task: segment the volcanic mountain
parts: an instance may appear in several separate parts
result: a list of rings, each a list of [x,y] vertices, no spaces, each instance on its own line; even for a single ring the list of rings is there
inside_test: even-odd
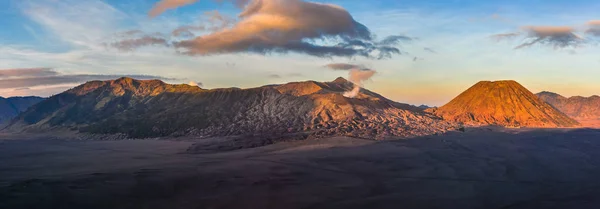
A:
[[[543,101],[535,95],[518,83],[514,81],[481,81],[462,93],[450,102],[438,109],[433,109],[427,110],[442,117],[446,120],[460,122],[466,125],[472,126],[491,125],[498,125],[508,127],[545,127],[549,128],[558,127],[571,127],[578,126],[579,123]]]
[[[0,126],[11,119],[15,117],[20,113],[25,111],[31,106],[43,100],[43,98],[39,97],[14,97],[6,98],[0,97]]]
[[[407,137],[439,133],[456,128],[455,123],[447,122],[414,106],[394,102],[363,88],[357,98],[346,98],[341,94],[352,89],[353,84],[342,78],[329,82],[305,81],[246,89],[233,88],[209,90],[187,85],[171,85],[158,80],[135,80],[128,77],[115,80],[89,82],[52,97],[34,106],[13,120],[7,131],[30,131],[68,130],[98,134],[123,134],[135,138],[191,135],[205,137],[250,135],[255,136],[271,136],[276,137],[299,134],[306,137],[349,136],[377,139],[392,137]]]
[[[590,122],[596,122],[600,121],[600,96],[596,96],[586,97],[576,96],[567,98],[561,95],[555,93],[549,92],[541,92],[537,94],[539,98],[548,103],[567,115],[577,120],[583,124]]]

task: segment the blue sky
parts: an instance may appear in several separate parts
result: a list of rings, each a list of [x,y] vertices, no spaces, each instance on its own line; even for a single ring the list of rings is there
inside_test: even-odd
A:
[[[151,46],[128,52],[113,49],[103,44],[113,39],[116,34],[132,30],[142,30],[147,33],[168,33],[180,26],[197,23],[206,11],[219,10],[222,14],[234,17],[241,10],[230,4],[203,0],[194,4],[167,11],[156,18],[149,18],[147,14],[158,0],[5,0],[0,2],[0,63],[0,69],[51,68],[63,75],[95,74],[112,75],[149,75],[171,78],[170,83],[202,82],[205,88],[235,87],[252,87],[275,83],[303,80],[329,81],[339,76],[347,76],[347,72],[329,70],[322,66],[331,63],[351,63],[365,65],[379,72],[364,86],[393,100],[414,104],[442,105],[479,80],[516,80],[535,92],[544,90],[553,91],[567,96],[600,94],[600,48],[595,37],[585,36],[586,43],[576,47],[557,48],[541,44],[521,49],[513,49],[525,41],[523,37],[501,41],[490,38],[496,34],[519,32],[526,26],[568,26],[576,29],[575,34],[584,36],[583,29],[589,21],[600,19],[600,2],[589,0],[515,0],[507,1],[453,0],[412,1],[396,0],[359,0],[317,1],[339,5],[349,11],[353,18],[379,37],[402,34],[416,39],[399,47],[406,53],[382,60],[357,57],[353,58],[338,57],[324,58],[295,53],[261,55],[244,52],[205,56],[193,56],[181,55],[166,47]],[[77,85],[80,81],[67,83],[0,89],[0,96],[26,95],[30,94],[48,96]]]

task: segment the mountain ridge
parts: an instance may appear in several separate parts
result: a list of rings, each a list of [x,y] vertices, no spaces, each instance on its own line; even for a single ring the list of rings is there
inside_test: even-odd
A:
[[[45,99],[41,97],[31,96],[27,96],[25,97],[10,97],[8,98],[0,97],[0,126],[6,123],[31,106]]]
[[[158,80],[141,81],[129,78],[121,78],[116,80],[104,81],[91,81],[45,100],[19,116],[8,128],[8,130],[29,132],[55,130],[66,130],[97,134],[125,134],[130,137],[137,138],[192,135],[202,137],[210,137],[244,135],[255,135],[279,137],[289,135],[302,135],[306,137],[349,136],[376,139],[395,137],[408,137],[442,133],[456,128],[455,124],[443,120],[411,105],[394,102],[376,93],[363,89],[356,98],[347,98],[341,95],[355,86],[343,78],[328,82],[306,81],[244,89],[232,88],[208,90],[183,84],[179,85],[167,84]]]
[[[596,125],[591,125],[595,127],[600,126],[600,96],[595,95],[588,97],[579,96],[565,97],[559,94],[546,91],[544,91],[537,94],[536,95],[541,99],[558,109],[562,112],[578,121],[587,125],[591,122]]]

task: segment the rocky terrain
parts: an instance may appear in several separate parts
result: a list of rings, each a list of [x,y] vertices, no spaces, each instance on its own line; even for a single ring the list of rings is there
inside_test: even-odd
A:
[[[444,121],[414,106],[394,102],[364,88],[356,98],[346,98],[341,94],[352,89],[353,84],[342,78],[329,82],[305,81],[247,89],[230,88],[209,90],[187,85],[170,85],[158,80],[145,81],[128,78],[122,78],[118,80],[89,82],[41,102],[19,116],[6,130],[14,132],[43,132],[51,130],[73,131],[97,134],[123,134],[129,137],[140,138],[168,136],[185,136],[189,135],[207,138],[219,136],[242,136],[247,137],[258,136],[264,140],[272,140],[334,136],[349,136],[373,139],[384,139],[390,137],[408,137],[435,134],[458,128],[454,123]]]
[[[600,127],[598,124],[594,125],[593,121],[600,122],[600,96],[593,96],[589,97],[575,96],[568,98],[558,94],[552,92],[548,92],[544,91],[546,92],[541,92],[536,95],[541,99],[558,109],[562,112],[571,117],[577,120],[583,124],[591,126],[596,126]]]
[[[14,97],[6,98],[0,97],[0,127],[5,123],[17,116],[19,113],[24,112],[28,108],[33,105],[43,100],[45,98],[37,97]]]
[[[493,125],[498,125],[508,127],[542,127],[546,128],[569,127],[575,127],[580,125],[578,122],[558,110],[540,99],[520,84],[514,81],[481,81],[470,88],[442,107],[426,110],[442,117],[446,120],[459,122],[470,126]]]

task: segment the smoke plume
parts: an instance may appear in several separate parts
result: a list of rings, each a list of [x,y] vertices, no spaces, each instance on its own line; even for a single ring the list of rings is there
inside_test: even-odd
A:
[[[363,82],[370,79],[372,77],[376,74],[376,71],[370,69],[366,69],[354,68],[356,69],[351,69],[349,73],[349,81],[351,81],[354,85],[354,86],[353,90],[344,93],[343,95],[344,97],[353,98],[357,96],[360,92],[360,90],[363,86]]]
[[[188,83],[189,86],[193,86],[202,87],[203,85],[201,82],[191,81]]]

